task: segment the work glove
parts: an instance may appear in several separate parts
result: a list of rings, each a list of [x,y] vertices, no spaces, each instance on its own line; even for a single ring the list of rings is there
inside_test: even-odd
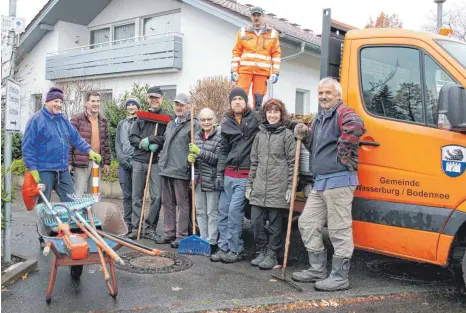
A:
[[[192,153],[189,154],[187,159],[189,163],[195,163],[196,157],[196,155]]]
[[[128,160],[127,160],[123,162],[122,165],[123,168],[128,171],[131,171],[133,167],[132,163]]]
[[[201,155],[200,154],[200,149],[197,145],[190,143],[189,146],[189,152],[193,153],[197,156]]]
[[[250,200],[250,197],[252,192],[252,188],[247,188],[245,194],[246,199]]]
[[[231,72],[231,79],[233,82],[237,82],[238,78],[239,78],[239,74],[236,72]]]
[[[217,190],[222,190],[224,187],[224,177],[222,176],[217,176],[215,183]]]
[[[144,150],[149,150],[149,138],[147,137],[141,140],[139,145],[139,149]]]
[[[101,164],[102,159],[101,155],[97,153],[92,150],[90,150],[89,155],[89,159],[94,161],[99,164],[100,162]]]
[[[158,150],[159,146],[158,144],[151,144],[148,146],[148,150],[152,152],[154,152]]]
[[[301,138],[301,139],[308,135],[309,131],[308,127],[304,124],[303,123],[299,123],[295,126],[294,131],[294,136],[297,138]]]
[[[34,170],[30,171],[30,172],[34,179],[37,184],[40,184],[41,182],[39,172],[37,170]]]
[[[278,82],[279,76],[279,74],[272,74],[270,78],[270,82],[271,80],[272,84],[276,84],[274,83]]]
[[[292,193],[292,190],[290,189],[289,188],[286,192],[286,194],[285,198],[288,204],[289,203],[291,202]]]

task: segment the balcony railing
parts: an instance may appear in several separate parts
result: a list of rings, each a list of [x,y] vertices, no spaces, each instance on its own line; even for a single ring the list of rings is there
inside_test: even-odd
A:
[[[46,61],[46,79],[53,80],[100,75],[104,75],[152,70],[178,70],[182,68],[182,40],[183,34],[172,32],[119,40],[57,51],[47,54]]]

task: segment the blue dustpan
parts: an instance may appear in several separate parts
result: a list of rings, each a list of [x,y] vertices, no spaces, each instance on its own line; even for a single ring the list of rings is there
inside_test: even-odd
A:
[[[206,255],[210,255],[211,251],[210,243],[208,241],[201,238],[196,235],[192,235],[190,236],[185,238],[180,241],[179,245],[178,250],[177,250],[179,254],[185,254]]]

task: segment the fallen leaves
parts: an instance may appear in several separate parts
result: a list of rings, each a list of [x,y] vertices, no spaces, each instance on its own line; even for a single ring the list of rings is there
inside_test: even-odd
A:
[[[21,276],[22,281],[23,280],[26,280],[28,276],[28,273],[25,273],[25,274]]]

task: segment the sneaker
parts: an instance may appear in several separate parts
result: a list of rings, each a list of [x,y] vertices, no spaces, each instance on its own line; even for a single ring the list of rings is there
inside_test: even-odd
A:
[[[211,252],[210,254],[212,255],[216,253],[218,249],[218,246],[215,244],[210,244]]]
[[[233,263],[242,260],[242,256],[238,253],[235,253],[231,251],[228,252],[228,253],[221,257],[221,261],[225,263]]]
[[[158,244],[168,244],[173,242],[173,241],[177,238],[173,237],[166,238],[162,236],[157,236],[159,237],[155,239],[155,242]]]
[[[159,241],[159,243],[162,239],[162,237],[158,235],[154,229],[148,229],[142,237],[146,239],[152,240],[156,242]]]
[[[171,242],[171,247],[175,249],[177,249],[179,246],[180,241],[184,238],[176,238],[175,240]]]
[[[277,255],[276,254],[273,250],[269,249],[267,249],[265,256],[265,257],[259,265],[258,265],[260,269],[265,270],[269,270],[273,268],[274,266],[278,265]]]
[[[38,239],[40,244],[40,248],[42,251],[45,247],[45,242],[43,238],[43,237],[40,236]]]
[[[219,262],[221,261],[223,256],[227,255],[227,252],[219,248],[218,248],[216,252],[217,253],[211,254],[210,259],[213,262]]]
[[[128,235],[128,238],[133,240],[137,239],[138,229],[134,228],[130,231],[132,232]]]
[[[263,250],[261,250],[257,256],[257,257],[252,260],[251,263],[252,266],[259,266],[260,263],[264,260],[265,256],[265,249]]]

